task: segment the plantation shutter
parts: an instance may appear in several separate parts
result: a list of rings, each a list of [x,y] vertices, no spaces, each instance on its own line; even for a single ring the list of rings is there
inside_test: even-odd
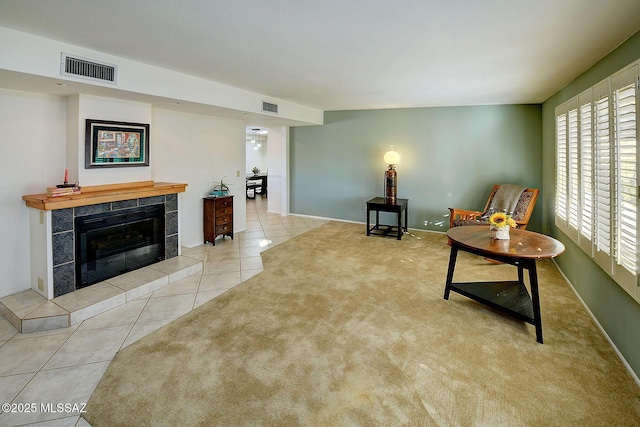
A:
[[[577,239],[578,224],[579,220],[579,167],[578,120],[578,113],[577,108],[572,107],[568,112],[568,137],[567,141],[568,163],[568,224],[572,232],[570,234]]]
[[[640,225],[639,210],[640,188],[637,177],[640,166],[640,156],[638,151],[640,112],[640,60],[555,108],[556,129],[556,208],[555,225],[580,247],[608,274],[635,299],[640,303]]]
[[[637,202],[638,198],[637,173],[638,167],[637,144],[637,65],[613,76],[612,88],[614,105],[613,112],[614,134],[616,153],[615,173],[614,177],[618,194],[616,199],[615,212],[616,226],[614,230],[614,255],[616,269],[614,273],[625,287],[635,288],[638,269],[638,227]]]
[[[567,214],[567,129],[566,123],[567,119],[566,113],[559,113],[556,118],[556,224],[561,228],[566,228]]]
[[[580,233],[578,244],[590,255],[592,254],[593,218],[594,193],[593,188],[593,144],[592,129],[593,121],[592,92],[589,90],[578,97],[579,112],[580,166],[580,204],[581,208],[579,229]]]
[[[596,261],[606,272],[611,273],[611,224],[612,202],[611,157],[610,130],[609,82],[605,81],[594,88],[594,109],[595,169],[595,230],[594,241]]]

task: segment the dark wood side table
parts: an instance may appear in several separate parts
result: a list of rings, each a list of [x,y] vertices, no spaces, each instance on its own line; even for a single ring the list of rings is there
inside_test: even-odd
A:
[[[246,178],[246,195],[247,199],[255,199],[257,193],[263,196],[267,196],[267,174],[261,174],[259,175],[255,175]],[[253,196],[249,196],[249,190],[253,190]],[[259,193],[257,192],[258,188],[261,189]]]
[[[564,252],[565,248],[562,243],[548,236],[525,230],[511,229],[509,240],[498,240],[490,238],[488,226],[461,226],[448,229],[447,235],[451,242],[450,258],[444,294],[444,299],[448,301],[450,290],[510,315],[535,326],[537,343],[543,343],[542,327],[536,263],[537,259],[554,257]],[[457,254],[460,250],[516,266],[518,270],[518,281],[509,281],[452,283],[456,262]],[[529,270],[530,296],[524,284],[524,269]]]
[[[403,230],[407,232],[408,222],[408,215],[407,213],[408,199],[402,199],[398,198],[395,203],[386,203],[385,197],[376,197],[366,202],[367,220],[366,224],[367,230],[366,235],[369,236],[370,234],[391,235],[397,236],[397,240],[401,240]],[[379,223],[379,211],[395,213],[397,216],[397,225],[387,225]],[[370,212],[372,211],[376,212],[376,218],[375,225],[370,226]],[[402,226],[402,212],[404,212],[404,230]]]
[[[215,241],[218,236],[229,236],[233,239],[233,196],[229,195],[228,196],[206,197],[203,200],[203,213],[204,243],[211,242],[215,247]]]

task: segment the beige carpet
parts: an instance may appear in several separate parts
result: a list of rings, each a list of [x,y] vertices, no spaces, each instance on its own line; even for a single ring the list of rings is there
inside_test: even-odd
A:
[[[403,425],[450,426],[640,426],[640,390],[550,260],[538,264],[545,345],[536,343],[534,328],[456,294],[445,302],[443,294],[449,250],[444,235],[423,232],[398,240],[377,236],[366,237],[362,225],[332,222],[263,252],[264,272],[119,352],[90,400],[85,417],[93,426],[187,426],[191,425],[338,426],[382,426]],[[460,253],[455,281],[517,278],[515,267],[490,264],[476,256]]]

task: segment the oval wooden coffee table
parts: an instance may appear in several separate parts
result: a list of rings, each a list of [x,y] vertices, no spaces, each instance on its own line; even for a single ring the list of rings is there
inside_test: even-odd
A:
[[[537,342],[543,343],[543,339],[536,265],[536,260],[544,258],[552,258],[564,252],[565,248],[562,243],[546,235],[524,230],[511,229],[509,240],[496,240],[490,238],[488,226],[460,226],[449,229],[446,233],[451,243],[451,249],[444,295],[444,299],[448,301],[450,290],[522,320],[535,326]],[[475,282],[452,283],[458,250],[516,266],[518,270],[518,281]],[[529,271],[530,296],[524,283],[524,269]]]

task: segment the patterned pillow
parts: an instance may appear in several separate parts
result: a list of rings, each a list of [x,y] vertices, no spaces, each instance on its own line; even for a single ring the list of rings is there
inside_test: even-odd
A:
[[[516,221],[523,221],[533,193],[529,191],[524,191],[521,196],[517,204],[512,216]]]
[[[486,225],[485,221],[470,219],[454,219],[453,223],[453,227],[461,226],[480,225]]]

